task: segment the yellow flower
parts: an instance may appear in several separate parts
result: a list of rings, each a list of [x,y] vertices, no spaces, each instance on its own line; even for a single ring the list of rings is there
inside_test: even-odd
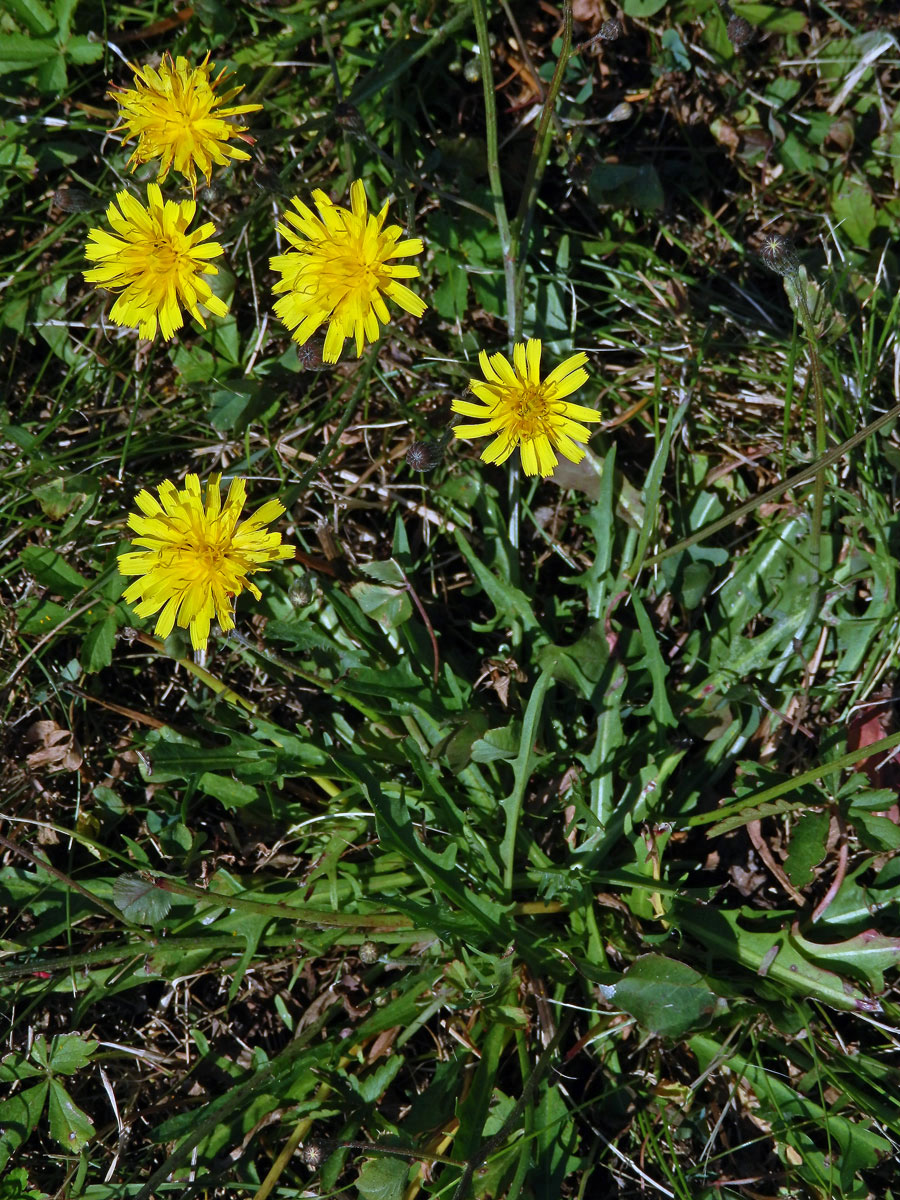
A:
[[[234,627],[233,600],[246,588],[259,600],[261,591],[246,578],[251,572],[266,569],[266,563],[295,556],[292,546],[281,546],[281,533],[265,531],[264,526],[285,512],[280,500],[268,500],[255,514],[238,523],[246,498],[246,481],[234,478],[222,507],[218,474],[208,480],[204,505],[198,475],[188,473],[181,491],[168,479],[158,486],[159,501],[147,489],[139,492],[135,501],[141,512],[128,515],[128,524],[137,535],[131,545],[143,548],[121,554],[117,560],[121,575],[140,577],[124,591],[124,599],[134,604],[137,617],[147,617],[159,612],[154,632],[165,639],[177,623],[180,628],[189,628],[194,649],[205,649],[213,617],[225,631]]]
[[[164,55],[158,69],[129,65],[134,74],[136,87],[131,89],[112,87],[108,94],[119,106],[119,123],[112,132],[127,129],[123,144],[137,137],[138,142],[130,160],[132,168],[156,158],[161,160],[159,182],[164,182],[172,166],[190,181],[192,188],[196,192],[196,167],[209,180],[213,163],[224,167],[230,160],[248,160],[250,154],[227,143],[234,137],[252,145],[253,139],[245,135],[247,126],[224,119],[260,110],[261,104],[220,107],[242,90],[241,85],[216,96],[216,90],[229,74],[225,68],[210,82],[209,52],[203,62],[194,68],[181,55],[173,62],[171,55]]]
[[[599,412],[564,399],[585,383],[589,374],[583,369],[588,357],[582,352],[570,357],[558,366],[542,381],[540,377],[541,341],[530,338],[526,344],[518,343],[513,348],[513,365],[503,354],[480,352],[479,362],[486,381],[472,380],[469,386],[479,402],[456,398],[451,405],[453,412],[478,419],[476,424],[459,424],[453,429],[456,437],[467,438],[498,434],[480,456],[486,462],[503,463],[519,445],[523,469],[527,475],[551,476],[558,463],[554,448],[575,464],[583,458],[585,449],[574,440],[587,442],[591,432],[578,422],[598,422],[601,418]]]
[[[273,288],[275,295],[284,293],[274,306],[277,314],[302,346],[321,325],[328,324],[323,353],[324,362],[337,362],[346,337],[354,335],[358,357],[367,341],[374,342],[380,335],[379,321],[385,325],[390,318],[382,293],[415,317],[420,317],[428,306],[398,279],[419,277],[419,268],[410,264],[394,264],[391,260],[423,252],[423,242],[417,238],[399,240],[403,230],[397,224],[383,228],[388,206],[387,202],[377,215],[368,215],[366,194],[361,180],[354,181],[350,188],[351,210],[335,205],[321,189],[312,192],[319,217],[296,197],[291,200],[298,213],[288,210],[277,228],[294,249],[270,258],[270,266],[283,276]]]
[[[197,208],[193,200],[163,202],[159,186],[149,184],[147,209],[124,189],[107,208],[106,217],[114,232],[91,228],[85,251],[87,260],[101,264],[84,273],[85,280],[121,294],[111,309],[110,318],[118,325],[139,329],[141,336],[153,339],[158,328],[167,340],[183,325],[182,304],[205,329],[198,303],[217,316],[227,315],[228,305],[213,294],[203,275],[219,273],[208,260],[225,253],[218,243],[204,241],[215,229],[210,221],[191,233],[186,232]]]

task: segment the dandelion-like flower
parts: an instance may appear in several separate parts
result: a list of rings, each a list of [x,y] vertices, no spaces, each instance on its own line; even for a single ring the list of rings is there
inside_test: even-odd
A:
[[[221,245],[204,240],[215,231],[210,221],[190,233],[186,232],[196,212],[196,203],[192,200],[163,202],[159,185],[149,184],[147,207],[123,189],[105,212],[113,232],[95,228],[90,230],[85,251],[87,260],[100,264],[84,273],[85,280],[120,293],[109,314],[117,325],[137,328],[144,338],[153,338],[158,328],[167,340],[183,325],[182,304],[205,329],[199,303],[216,316],[226,316],[228,304],[214,295],[203,275],[217,275],[217,268],[208,261],[225,253]]]
[[[354,335],[357,356],[361,355],[366,341],[373,342],[380,336],[379,322],[386,324],[391,319],[384,299],[385,295],[414,317],[422,316],[427,305],[399,280],[421,275],[416,265],[395,263],[396,259],[423,252],[421,238],[403,238],[400,225],[384,226],[388,207],[387,202],[377,215],[368,213],[363,180],[355,180],[350,187],[351,210],[333,203],[322,190],[313,191],[318,217],[295,196],[291,201],[297,211],[288,210],[276,228],[294,249],[270,258],[270,266],[282,276],[272,289],[279,297],[274,310],[302,346],[321,325],[328,325],[323,352],[324,362],[337,362],[346,337]]]
[[[128,526],[138,535],[131,543],[136,549],[118,556],[120,574],[139,577],[124,592],[125,601],[134,604],[137,617],[147,617],[159,612],[154,632],[165,639],[175,626],[189,628],[194,649],[206,648],[212,618],[216,619],[223,630],[234,628],[233,601],[245,588],[259,600],[261,592],[247,577],[253,572],[266,569],[270,562],[293,557],[294,548],[281,545],[281,534],[263,528],[285,511],[279,500],[268,500],[254,515],[239,521],[246,498],[246,482],[233,478],[223,507],[220,494],[220,475],[209,478],[204,501],[198,476],[188,473],[181,491],[168,479],[158,486],[158,500],[148,490],[141,490],[134,501],[141,512],[128,515]]]
[[[454,431],[456,438],[470,438],[493,434],[497,435],[481,454],[483,461],[502,464],[519,446],[523,469],[527,475],[551,476],[558,463],[554,448],[573,463],[581,462],[585,449],[575,441],[587,442],[591,432],[579,422],[597,422],[602,418],[595,410],[571,402],[565,399],[586,382],[588,375],[584,368],[588,356],[582,352],[571,356],[558,366],[542,381],[540,375],[541,341],[536,339],[514,345],[512,365],[503,354],[480,352],[479,362],[486,381],[474,380],[468,385],[479,401],[455,399],[451,406],[454,412],[477,419],[477,424],[457,424]]]
[[[165,55],[158,69],[129,65],[135,76],[133,89],[112,87],[108,94],[119,106],[119,123],[112,131],[127,130],[123,144],[137,137],[137,145],[129,161],[133,167],[160,158],[159,182],[163,182],[172,167],[188,179],[195,193],[197,168],[210,179],[212,165],[225,166],[232,160],[248,160],[248,152],[229,144],[232,138],[251,144],[254,140],[245,134],[247,126],[227,119],[260,110],[263,105],[251,104],[222,107],[243,89],[240,85],[217,95],[216,90],[230,74],[225,67],[211,82],[208,52],[200,66],[192,67],[185,57]]]

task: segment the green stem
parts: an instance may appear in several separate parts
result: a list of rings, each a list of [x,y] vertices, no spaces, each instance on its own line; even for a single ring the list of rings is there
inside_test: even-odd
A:
[[[557,1051],[563,1036],[568,1031],[569,1021],[565,1019],[541,1054],[524,1086],[521,1094],[499,1130],[492,1136],[485,1139],[469,1159],[453,1194],[452,1200],[466,1200],[470,1190],[476,1170],[488,1157],[502,1148],[515,1126],[524,1107],[531,1103],[535,1089],[549,1068]]]
[[[515,257],[508,215],[503,195],[502,179],[500,169],[496,101],[493,82],[492,61],[485,0],[472,0],[472,5],[478,43],[485,107],[485,129],[488,174],[502,252],[506,292],[508,338],[511,347],[519,324],[516,299],[516,272]]]
[[[642,567],[647,568],[704,541],[717,532],[736,522],[762,505],[779,498],[786,492],[814,477],[842,458],[857,445],[900,416],[900,402],[871,423],[809,465],[788,478],[760,493],[734,510],[686,538],[643,560]]]
[[[785,276],[784,285],[792,304],[800,318],[808,344],[810,367],[812,377],[815,418],[815,456],[820,464],[826,453],[825,403],[821,361],[818,351],[815,327],[808,303],[804,279],[799,272]],[[818,573],[821,573],[821,536],[823,520],[826,466],[819,465],[814,478],[814,499],[812,524],[811,557]]]
[[[227,638],[237,643],[260,658],[279,667],[295,677],[303,680],[355,708],[370,721],[388,723],[389,719],[331,680],[300,667],[267,646],[258,645],[235,628],[228,631]],[[223,699],[232,699],[234,694],[229,692]],[[220,690],[222,686],[216,679],[216,691]],[[254,708],[253,715],[259,715],[258,711]],[[178,660],[186,666],[185,660]],[[211,683],[208,677],[204,682]]]
[[[761,805],[777,799],[809,783],[816,782],[824,776],[851,767],[857,763],[892,749],[900,744],[900,731],[815,767],[762,791],[744,796],[738,802],[718,808],[711,812],[695,815],[684,822],[688,827],[714,823],[750,808],[757,808]]]
[[[122,919],[121,913],[112,905],[107,903],[102,899],[80,884],[76,880],[24,847],[0,835],[0,845],[8,851],[25,859],[38,869],[47,873],[56,879],[67,888],[77,892],[85,898],[89,903],[98,908],[118,922]]]
[[[555,116],[555,104],[560,91],[571,50],[572,30],[572,5],[566,0],[563,6],[564,24],[560,53],[542,110],[519,206],[512,228],[512,259],[517,265],[515,275],[515,304],[513,309],[517,318],[513,326],[513,342],[521,338],[520,323],[524,297],[527,248],[539,191],[548,160],[552,133],[552,123]]]
[[[329,441],[315,460],[299,477],[296,485],[302,493],[314,476],[329,463],[331,454],[350,422],[356,410],[357,404],[366,387],[376,359],[377,349],[373,346],[363,365],[357,385],[352,394]]]
[[[336,927],[392,930],[411,927],[413,923],[410,918],[396,913],[372,914],[340,913],[282,904],[273,904],[201,888],[149,872],[142,873],[152,885],[160,890],[203,901],[212,906],[253,913],[280,919],[287,919],[301,924]]]
[[[504,869],[503,884],[508,896],[512,891],[515,856],[515,842],[527,785],[530,780],[534,757],[534,746],[537,740],[540,721],[547,692],[554,682],[552,674],[546,670],[540,675],[533,688],[523,721],[519,750],[513,765],[514,785],[511,794],[500,803],[505,815],[505,829],[500,848],[500,854]]]
[[[669,457],[672,440],[676,431],[686,416],[688,410],[686,404],[681,404],[670,412],[642,492],[645,508],[637,548],[633,559],[625,575],[632,581],[636,579],[642,568],[654,560],[644,558],[651,538],[656,530],[659,508],[662,477]],[[657,366],[656,390],[659,395],[659,367]]]
[[[508,537],[513,553],[510,558],[510,565],[511,583],[518,587],[520,580],[519,558],[520,538],[521,492],[521,471],[519,461],[514,461],[509,465],[508,478]]]

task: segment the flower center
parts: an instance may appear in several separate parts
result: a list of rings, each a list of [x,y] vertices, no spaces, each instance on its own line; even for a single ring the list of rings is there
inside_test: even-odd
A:
[[[153,258],[153,265],[157,274],[167,276],[173,272],[178,265],[180,256],[178,252],[168,240],[155,240],[152,246],[151,251]]]
[[[517,419],[517,431],[520,437],[526,440],[545,434],[547,430],[547,399],[543,385],[524,381],[516,392],[511,406]]]

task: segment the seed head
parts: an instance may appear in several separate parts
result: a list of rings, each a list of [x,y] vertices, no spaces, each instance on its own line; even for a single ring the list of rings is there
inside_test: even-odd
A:
[[[799,270],[800,262],[792,240],[784,235],[774,233],[765,235],[761,256],[766,267],[775,273],[784,276],[795,275]]]
[[[604,21],[601,25],[598,35],[601,40],[605,42],[613,42],[617,40],[622,36],[623,30],[621,22],[616,19],[610,19]]]
[[[314,1142],[309,1142],[302,1145],[300,1149],[300,1156],[305,1165],[315,1170],[321,1163],[324,1157],[324,1148],[320,1143]]]
[[[360,945],[358,953],[362,964],[370,965],[376,962],[379,956],[379,948],[373,941],[366,941]]]
[[[417,441],[411,445],[406,454],[406,462],[411,469],[424,472],[429,472],[440,466],[444,456],[443,447],[434,441]]]
[[[324,336],[314,334],[310,339],[301,345],[297,346],[297,354],[301,369],[314,371],[323,369]]]
[[[733,15],[727,23],[727,36],[736,50],[741,50],[751,42],[755,35],[754,27],[743,17]]]

